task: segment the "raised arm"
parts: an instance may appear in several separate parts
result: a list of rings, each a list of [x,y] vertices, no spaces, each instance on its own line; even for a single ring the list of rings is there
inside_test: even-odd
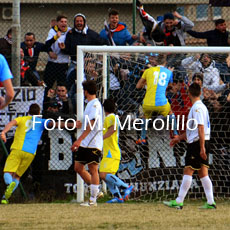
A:
[[[14,120],[10,122],[5,126],[5,127],[1,133],[1,138],[5,143],[6,141],[6,135],[5,135],[13,126],[17,126],[17,122],[18,121]]]
[[[188,30],[187,33],[193,37],[197,38],[206,39],[210,37],[209,34],[211,33],[209,31],[203,32],[199,32],[191,30]]]
[[[208,88],[206,89],[212,90],[216,93],[219,93],[227,88],[227,85],[225,84],[220,84],[220,75],[218,69],[214,68],[212,71],[211,79],[210,84],[206,84],[206,82],[204,82],[203,87]]]
[[[190,57],[188,57],[182,60],[181,63],[182,67],[186,68],[184,69],[189,69],[195,71],[197,68],[198,70],[199,64],[200,66],[199,58],[195,56],[196,57],[192,56]]]
[[[61,36],[61,32],[59,31],[56,32],[55,30],[51,29],[48,34],[48,36],[46,40],[46,43],[45,43],[47,47],[47,49],[49,49],[53,43],[57,41],[57,39]]]
[[[176,10],[175,12],[174,10],[173,15],[181,21],[183,22],[182,25],[182,27],[183,31],[187,31],[192,29],[194,27],[194,23],[189,19],[187,17],[180,15]]]

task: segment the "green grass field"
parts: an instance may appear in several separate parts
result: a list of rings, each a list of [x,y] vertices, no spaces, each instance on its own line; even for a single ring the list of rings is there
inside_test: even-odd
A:
[[[105,230],[113,230],[117,229],[122,230],[128,230],[143,229],[149,230],[153,229],[162,230],[201,230],[230,230],[230,201],[221,201],[217,202],[218,206],[216,210],[202,210],[198,208],[202,205],[201,201],[197,202],[185,202],[184,210],[179,210],[166,207],[161,202],[153,203],[137,203],[111,204],[99,203],[97,207],[82,207],[76,203],[61,203],[18,204],[0,205],[0,229],[49,229],[56,230],[63,229],[70,230],[68,229]]]

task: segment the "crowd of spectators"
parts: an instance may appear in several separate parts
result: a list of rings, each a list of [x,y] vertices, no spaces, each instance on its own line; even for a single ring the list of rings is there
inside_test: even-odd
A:
[[[43,117],[56,119],[60,116],[65,119],[72,118],[76,119],[76,110],[77,106],[76,95],[76,78],[77,62],[76,45],[83,45],[111,45],[122,46],[126,45],[135,46],[185,46],[187,35],[196,38],[206,39],[208,46],[230,46],[230,36],[224,19],[215,20],[213,30],[197,32],[193,30],[194,24],[190,19],[175,12],[167,12],[156,19],[145,11],[142,3],[137,0],[137,6],[144,29],[137,35],[131,34],[125,23],[119,20],[119,12],[113,9],[109,11],[108,22],[101,26],[101,30],[97,32],[91,29],[87,22],[87,17],[80,12],[73,16],[73,26],[69,26],[68,18],[63,14],[50,21],[50,30],[46,31],[48,35],[45,41],[36,41],[36,35],[31,31],[25,33],[21,46],[21,86],[44,86],[43,107]],[[167,54],[167,67],[173,70],[173,85],[167,89],[167,98],[175,115],[188,115],[191,104],[187,91],[189,84],[196,82],[201,86],[202,90],[201,98],[209,109],[212,127],[213,142],[220,149],[226,146],[229,150],[230,122],[229,118],[230,108],[230,55],[204,54]],[[125,53],[118,55],[112,55],[108,57],[108,96],[113,98],[117,106],[117,112],[124,120],[127,114],[131,114],[133,118],[142,117],[141,107],[146,90],[137,90],[136,85],[145,70],[158,65],[157,61],[158,53],[133,54],[129,53]],[[86,54],[84,61],[84,80],[96,80],[100,95],[96,95],[100,99],[103,91],[102,84],[102,55],[92,54]],[[120,140],[123,159],[127,160],[136,156],[133,152],[139,151],[144,165],[148,168],[150,144],[141,146],[142,151],[138,150],[139,146],[134,145],[136,136],[129,135],[125,129],[121,134]],[[0,53],[4,55],[11,69],[12,30],[10,28],[4,37],[0,39]],[[46,53],[48,58],[43,72],[38,68],[41,52]],[[42,148],[47,148],[47,153],[49,144],[48,132],[44,132]],[[42,156],[38,156],[37,164],[40,169]],[[75,140],[74,130],[71,134],[71,140]],[[174,155],[178,154],[174,147]],[[179,125],[183,126],[180,120]],[[179,154],[184,151],[179,150]],[[186,124],[186,118],[183,123]]]
[[[215,28],[209,31],[199,32],[193,30],[194,24],[188,17],[180,15],[178,12],[167,12],[156,19],[145,11],[142,3],[137,0],[137,6],[143,25],[143,29],[138,36],[129,32],[125,23],[119,20],[119,12],[114,9],[110,10],[108,16],[108,24],[105,20],[104,27],[99,34],[91,29],[87,23],[86,16],[81,13],[76,14],[73,18],[74,23],[72,28],[68,26],[68,20],[66,16],[60,15],[55,19],[51,20],[47,38],[44,43],[36,41],[36,35],[32,32],[27,32],[24,36],[24,40],[21,44],[21,86],[44,86],[45,88],[43,108],[45,112],[56,111],[57,108],[60,113],[69,114],[75,114],[76,108],[76,45],[136,45],[153,46],[153,45],[176,46],[185,46],[188,33],[191,37],[206,39],[208,46],[230,46],[229,33],[224,19],[219,19],[215,21]],[[184,54],[167,54],[167,61],[168,65],[174,72],[174,80],[173,87],[168,89],[167,94],[175,114],[187,113],[189,109],[189,104],[187,94],[187,87],[194,79],[202,81],[202,98],[210,106],[213,111],[221,111],[225,103],[229,105],[230,97],[229,91],[230,73],[229,75],[230,58],[225,55],[195,54],[195,56]],[[138,117],[139,109],[143,99],[144,92],[136,90],[135,86],[145,69],[157,65],[156,59],[158,55],[157,53],[140,54],[136,55],[127,53],[110,57],[109,74],[109,96],[113,97],[118,106],[118,109],[121,114],[133,113]],[[85,61],[84,79],[95,79],[100,87],[102,75],[102,61],[100,55],[86,55]],[[12,31],[10,28],[4,37],[0,39],[0,51],[6,58],[11,68],[11,61]],[[47,53],[48,59],[44,72],[37,70],[37,65],[39,61],[39,56],[41,52]]]

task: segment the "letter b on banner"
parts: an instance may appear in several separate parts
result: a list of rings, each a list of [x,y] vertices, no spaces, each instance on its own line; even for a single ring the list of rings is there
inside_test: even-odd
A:
[[[70,134],[65,130],[61,130],[55,129],[51,131],[49,131],[50,145],[50,158],[48,166],[48,170],[68,170],[69,168],[72,164],[72,153],[70,149],[72,142]]]

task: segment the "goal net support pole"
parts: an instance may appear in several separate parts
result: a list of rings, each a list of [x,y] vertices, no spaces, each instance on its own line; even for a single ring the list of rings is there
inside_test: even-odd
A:
[[[84,55],[83,50],[79,49],[77,49],[77,87],[76,94],[77,112],[77,120],[83,120],[84,103],[84,99],[82,83],[84,78]],[[77,174],[77,202],[83,202],[84,200],[84,182],[80,176],[81,175]],[[77,138],[79,138],[81,131],[80,129],[77,129]]]
[[[76,95],[77,107],[77,120],[82,120],[83,118],[84,104],[84,100],[82,84],[84,77],[84,53],[82,49],[77,49],[77,61],[78,65],[77,70],[77,91]],[[103,53],[103,99],[107,98],[107,52]],[[77,174],[77,202],[83,202],[84,200],[84,182],[80,176],[81,175]],[[102,189],[105,193],[106,191],[106,185],[103,181],[102,185]],[[80,129],[78,129],[77,132],[77,139],[80,135]]]

